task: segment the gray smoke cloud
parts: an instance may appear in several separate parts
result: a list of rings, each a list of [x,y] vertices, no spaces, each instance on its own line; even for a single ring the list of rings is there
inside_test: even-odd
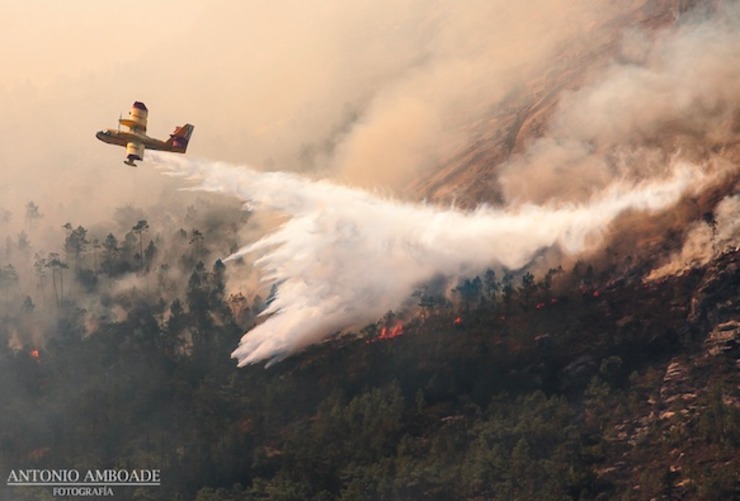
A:
[[[740,245],[740,195],[731,195],[722,200],[717,206],[710,221],[700,221],[693,224],[690,228],[680,251],[673,253],[666,262],[648,274],[646,281],[656,280],[680,273],[695,267],[702,266],[710,262],[713,257],[724,252],[729,249],[737,249]]]
[[[283,172],[266,173],[218,162],[157,156],[155,161],[171,173],[198,179],[199,189],[238,197],[256,211],[273,210],[288,217],[280,227],[226,259],[254,255],[265,281],[277,285],[277,294],[259,325],[245,334],[233,355],[241,366],[263,360],[277,360],[345,329],[362,326],[404,303],[416,287],[440,274],[452,277],[497,265],[518,269],[528,264],[539,251],[554,247],[571,256],[597,248],[609,230],[609,224],[626,211],[656,211],[668,209],[682,197],[737,171],[733,163],[710,161],[716,149],[732,143],[738,106],[740,42],[737,9],[724,9],[716,15],[654,32],[631,32],[623,38],[621,53],[606,69],[579,88],[563,95],[543,134],[505,164],[496,173],[507,203],[499,208],[482,207],[471,212],[400,202],[328,181],[319,181]],[[433,162],[429,157],[414,156],[414,147],[440,137],[432,131],[449,96],[460,95],[458,88],[437,102],[427,94],[424,82],[407,77],[393,91],[376,95],[338,147],[336,159],[347,173],[357,164],[363,173],[394,166],[394,157],[403,172],[418,172],[414,162]],[[466,75],[459,65],[450,64],[450,74]],[[421,125],[416,129],[401,126],[402,118]],[[397,149],[388,136],[404,144]]]
[[[523,154],[515,156],[503,166],[499,178],[506,200],[540,202],[552,199],[584,200],[616,179],[636,179],[665,174],[672,156],[697,160],[707,158],[712,152],[737,143],[737,114],[740,107],[740,10],[735,6],[722,9],[709,18],[687,18],[684,23],[659,31],[629,30],[622,39],[620,51],[606,69],[581,88],[563,94],[543,136],[533,141]]]

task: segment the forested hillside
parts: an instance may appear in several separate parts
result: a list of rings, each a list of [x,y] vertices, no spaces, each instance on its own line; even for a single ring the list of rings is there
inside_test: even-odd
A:
[[[418,289],[413,310],[403,316],[393,312],[359,332],[344,335],[270,367],[252,366],[237,371],[227,354],[270,299],[226,293],[223,263],[211,260],[204,230],[177,230],[169,236],[143,219],[134,218],[124,234],[109,233],[96,245],[84,226],[69,225],[59,251],[27,259],[32,246],[27,237],[8,242],[3,272],[0,372],[0,464],[4,472],[13,468],[161,468],[162,488],[119,491],[119,498],[199,500],[284,499],[727,499],[738,495],[740,420],[737,392],[739,259],[738,249],[722,249],[708,265],[662,280],[645,282],[646,258],[608,256],[541,274],[489,272],[461,280],[449,299]],[[11,499],[47,499],[49,493],[39,488],[13,489]],[[165,279],[172,269],[188,276],[182,291]],[[35,290],[19,284],[19,276],[34,277]]]

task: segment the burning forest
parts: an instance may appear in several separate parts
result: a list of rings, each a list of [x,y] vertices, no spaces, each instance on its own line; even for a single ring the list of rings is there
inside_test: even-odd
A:
[[[198,128],[186,157],[148,151],[137,169],[100,170],[110,159],[77,146],[66,126],[42,149],[15,127],[1,134],[14,146],[0,160],[5,176],[0,185],[0,374],[0,471],[119,469],[162,472],[158,486],[117,486],[115,494],[126,499],[236,500],[255,499],[728,499],[739,496],[740,397],[737,378],[740,361],[740,9],[730,1],[559,2],[540,0],[525,7],[476,0],[470,5],[412,0],[404,8],[393,2],[329,2],[323,8],[277,4],[258,8],[225,1],[222,9],[180,4],[181,33],[165,23],[152,36],[192,41],[190,55],[162,40],[172,57],[159,69],[144,56],[83,78],[57,76],[45,84],[16,58],[33,87],[16,83],[0,91],[10,123],[31,124],[35,109],[45,109],[45,123],[63,124],[72,113],[91,131],[104,101],[98,89],[116,89],[122,73],[137,75],[166,120],[183,106]],[[200,97],[179,86],[160,87],[163,72],[174,63],[185,81],[203,82]],[[0,489],[1,499],[46,499],[51,490],[7,484]],[[213,32],[242,41],[215,51]],[[92,11],[109,28],[116,25],[101,12]],[[51,88],[63,97],[50,107]],[[57,13],[60,25],[73,13]]]

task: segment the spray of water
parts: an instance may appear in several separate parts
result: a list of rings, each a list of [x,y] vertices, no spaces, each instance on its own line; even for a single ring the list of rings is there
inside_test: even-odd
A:
[[[154,154],[154,162],[167,173],[198,181],[194,189],[235,196],[255,210],[275,210],[287,216],[287,221],[272,232],[228,257],[227,262],[252,253],[265,281],[277,284],[277,295],[264,314],[267,319],[245,334],[232,356],[242,366],[264,360],[276,361],[345,329],[363,326],[404,303],[419,285],[441,274],[449,276],[479,271],[488,266],[505,266],[514,270],[527,265],[540,250],[556,246],[566,253],[576,254],[598,246],[610,222],[626,210],[657,211],[673,206],[687,190],[698,187],[704,178],[701,167],[678,163],[667,178],[633,184],[617,181],[585,203],[504,208],[482,207],[472,212],[385,199],[364,191],[282,172],[261,172],[245,167],[216,162]]]

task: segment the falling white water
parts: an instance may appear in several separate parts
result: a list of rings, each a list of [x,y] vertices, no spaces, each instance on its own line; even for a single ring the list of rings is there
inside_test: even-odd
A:
[[[404,303],[417,286],[439,274],[450,276],[499,264],[514,269],[525,266],[541,249],[555,246],[572,255],[598,244],[609,223],[626,210],[657,211],[673,206],[688,189],[698,186],[703,177],[700,168],[683,163],[676,166],[668,178],[635,184],[615,183],[586,203],[556,206],[527,205],[509,209],[482,207],[472,212],[380,198],[368,192],[281,172],[259,172],[247,167],[209,161],[153,154],[154,162],[167,173],[196,180],[198,189],[237,197],[256,210],[276,210],[288,216],[288,221],[271,233],[228,257],[226,261],[253,253],[264,280],[277,285],[277,295],[264,314],[268,319],[243,335],[239,346],[232,354],[240,366],[266,360],[276,361],[345,329],[363,326]]]

